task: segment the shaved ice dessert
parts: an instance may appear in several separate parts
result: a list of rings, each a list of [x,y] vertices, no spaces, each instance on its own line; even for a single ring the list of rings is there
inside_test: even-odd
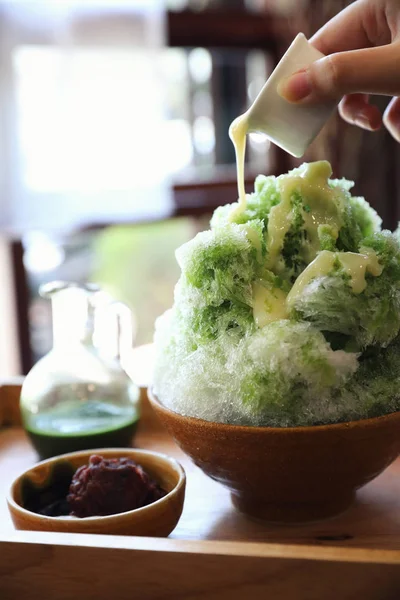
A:
[[[381,219],[365,200],[351,195],[352,181],[330,179],[332,172],[328,162],[323,161],[303,165],[280,177],[259,175],[243,209],[236,203],[217,208],[212,218],[210,230],[201,233],[178,249],[176,255],[182,273],[175,290],[174,306],[157,320],[155,337],[156,353],[154,392],[164,406],[184,415],[231,424],[282,427],[327,424],[373,417],[397,411],[400,405],[400,248],[396,233],[381,230]]]

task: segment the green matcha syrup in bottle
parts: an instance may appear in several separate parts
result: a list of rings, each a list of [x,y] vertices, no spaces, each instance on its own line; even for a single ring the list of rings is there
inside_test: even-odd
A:
[[[127,447],[131,445],[139,417],[139,391],[123,368],[123,353],[132,343],[132,324],[128,308],[115,302],[95,286],[55,282],[41,287],[40,294],[51,299],[53,319],[53,349],[35,365],[26,377],[22,388],[20,404],[23,424],[38,454],[41,459],[69,452],[85,449],[99,449],[109,447]]]

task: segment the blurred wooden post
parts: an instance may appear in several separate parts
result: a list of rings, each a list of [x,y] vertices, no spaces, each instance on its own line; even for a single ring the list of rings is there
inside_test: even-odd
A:
[[[1,325],[0,348],[0,378],[16,375],[20,372],[20,363],[18,350],[19,346],[16,307],[16,299],[13,281],[12,258],[10,244],[4,237],[0,237],[0,279],[1,283],[0,294],[0,321]]]
[[[17,426],[21,426],[21,415],[19,405],[20,396],[23,379],[22,377],[16,377],[12,379],[8,378],[0,383],[0,430],[2,427]]]
[[[23,261],[23,245],[21,241],[13,241],[11,245],[11,255],[13,274],[13,282],[15,293],[15,309],[17,317],[17,330],[20,365],[19,373],[27,374],[33,365],[33,360],[29,328],[29,293],[27,275]]]

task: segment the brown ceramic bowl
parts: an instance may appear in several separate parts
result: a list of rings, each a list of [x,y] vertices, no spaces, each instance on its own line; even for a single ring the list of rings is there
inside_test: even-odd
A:
[[[400,454],[400,412],[377,418],[323,426],[279,428],[240,426],[223,424],[183,416],[166,408],[150,393],[150,401],[156,413],[184,452],[209,476],[227,487],[231,492],[233,504],[242,512],[266,520],[280,522],[298,522],[325,518],[342,512],[351,504],[355,497],[356,490],[376,477]]]
[[[182,513],[185,491],[186,477],[183,469],[177,461],[165,455],[150,451],[128,449],[106,449],[81,451],[52,458],[39,463],[22,473],[13,483],[7,497],[8,507],[16,529],[81,533],[167,537],[176,526]],[[116,458],[127,457],[138,463],[167,493],[163,498],[141,508],[114,515],[82,518],[60,517],[49,517],[34,513],[24,507],[24,499],[32,488],[45,489],[52,485],[56,476],[59,483],[65,476],[70,482],[72,473],[81,466],[88,464],[91,454],[98,454],[106,458]]]

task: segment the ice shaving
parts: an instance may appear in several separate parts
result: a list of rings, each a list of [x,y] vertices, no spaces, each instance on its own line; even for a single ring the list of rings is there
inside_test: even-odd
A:
[[[258,175],[253,191],[240,202],[219,207],[212,217],[210,230],[202,232],[178,249],[176,255],[182,274],[176,286],[174,305],[156,323],[156,360],[154,392],[165,406],[184,415],[230,424],[283,427],[326,424],[379,416],[398,410],[400,405],[400,249],[397,234],[382,230],[380,218],[364,199],[351,195],[352,181],[333,179],[329,162],[321,161],[302,165],[279,177]]]

